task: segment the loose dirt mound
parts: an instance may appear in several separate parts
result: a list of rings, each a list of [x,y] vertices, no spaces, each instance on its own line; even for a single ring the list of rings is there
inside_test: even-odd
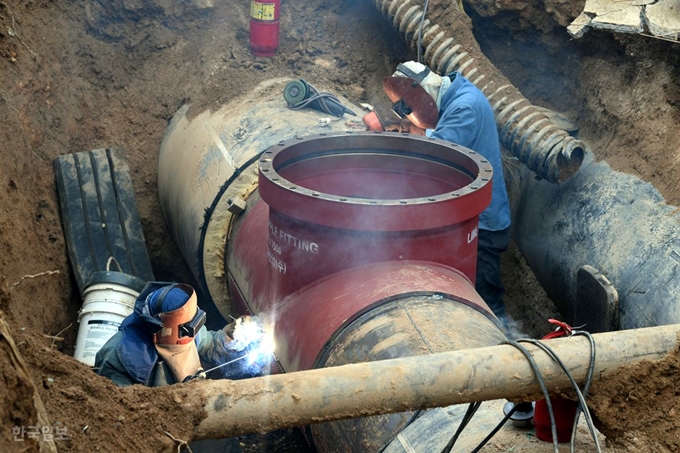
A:
[[[59,451],[87,452],[96,451],[137,451],[142,452],[171,451],[175,443],[165,432],[179,439],[187,439],[193,428],[202,418],[189,410],[183,411],[163,392],[154,392],[149,388],[138,386],[132,388],[118,389],[112,382],[93,373],[89,367],[69,358],[65,360],[64,355],[52,347],[53,340],[40,338],[30,334],[21,332],[16,337],[16,341],[29,369],[34,382],[39,386],[40,395],[45,405],[50,426],[62,429],[64,439],[55,441]],[[14,442],[20,452],[23,444]]]
[[[594,384],[589,400],[595,409],[601,431],[617,444],[637,448],[641,451],[666,451],[675,452],[680,451],[680,420],[678,404],[680,393],[678,386],[678,373],[680,373],[680,349],[676,349],[671,356],[661,362],[645,362],[629,367],[613,378],[600,381]]]

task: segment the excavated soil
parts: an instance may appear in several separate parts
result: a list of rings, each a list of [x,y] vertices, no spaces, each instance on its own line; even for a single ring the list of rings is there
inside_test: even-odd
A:
[[[159,206],[155,183],[158,148],[167,122],[181,105],[192,103],[192,113],[215,108],[271,77],[301,77],[357,102],[375,103],[382,99],[381,78],[391,73],[398,62],[415,57],[369,0],[288,0],[281,9],[281,47],[272,59],[253,58],[248,49],[249,2],[198,0],[97,0],[58,2],[51,0],[1,0],[0,5],[0,215],[0,315],[10,324],[11,332],[52,423],[66,427],[69,440],[56,442],[59,451],[176,451],[166,431],[179,439],[186,435],[198,416],[174,411],[160,393],[145,389],[121,390],[71,358],[77,332],[77,314],[81,300],[67,261],[52,162],[59,155],[112,146],[123,148],[127,154],[147,244],[156,278],[195,282],[169,234]],[[680,90],[677,45],[648,38],[591,31],[579,40],[571,40],[564,29],[585,3],[562,0],[503,1],[486,0],[464,3],[482,51],[531,102],[561,112],[580,126],[579,137],[587,141],[598,158],[607,160],[616,170],[632,173],[654,184],[672,205],[680,203],[680,157],[677,151]],[[677,361],[676,355],[663,363],[635,366],[593,389],[592,406],[612,451],[679,451]],[[550,330],[545,318],[559,317],[518,250],[513,247],[503,258],[508,307],[520,333],[537,337]],[[12,441],[12,429],[37,423],[29,387],[2,342],[0,352],[0,389],[2,396],[0,451],[38,451],[38,443]],[[514,448],[512,438],[504,437],[487,447],[488,451],[550,451],[549,445],[537,443],[531,450]],[[431,0],[432,14],[447,14],[448,0]]]

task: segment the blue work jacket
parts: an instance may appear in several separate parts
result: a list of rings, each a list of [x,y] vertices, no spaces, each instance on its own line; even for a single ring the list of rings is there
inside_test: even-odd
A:
[[[479,218],[479,228],[484,230],[497,231],[510,227],[510,208],[504,179],[499,140],[496,124],[492,109],[484,94],[468,80],[458,73],[450,73],[451,84],[446,92],[442,95],[440,110],[440,118],[431,136],[458,144],[473,150],[485,157],[493,167],[492,192],[492,200],[487,209],[482,212]]]

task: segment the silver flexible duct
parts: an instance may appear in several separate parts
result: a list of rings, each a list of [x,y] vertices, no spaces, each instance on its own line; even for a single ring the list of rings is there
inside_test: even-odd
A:
[[[461,23],[454,26],[442,26],[425,17],[422,30],[423,62],[439,74],[446,74],[457,71],[474,83],[486,96],[493,108],[502,145],[542,179],[555,183],[565,181],[579,169],[583,160],[586,145],[555,125],[546,115],[533,106],[483,54],[474,37],[468,18],[451,1],[446,13],[448,20]],[[417,48],[419,31],[424,9],[418,0],[374,0],[376,6],[412,48]]]

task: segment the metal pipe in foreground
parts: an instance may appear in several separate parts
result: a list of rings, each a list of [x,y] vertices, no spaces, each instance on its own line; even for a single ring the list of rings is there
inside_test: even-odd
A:
[[[516,398],[541,392],[540,387],[525,357],[511,345],[501,345],[474,349],[356,364],[276,375],[240,381],[204,381],[168,388],[182,404],[205,409],[205,418],[195,427],[192,440],[231,437],[247,433],[272,431],[276,429],[334,420],[504,398]],[[620,367],[648,360],[661,360],[677,347],[680,325],[666,326],[594,335],[597,351],[594,380],[616,373]],[[562,360],[577,382],[584,383],[588,366],[590,346],[585,336],[549,340],[549,345]],[[569,381],[559,367],[540,349],[527,344],[541,371],[548,389],[553,390],[569,388]]]

